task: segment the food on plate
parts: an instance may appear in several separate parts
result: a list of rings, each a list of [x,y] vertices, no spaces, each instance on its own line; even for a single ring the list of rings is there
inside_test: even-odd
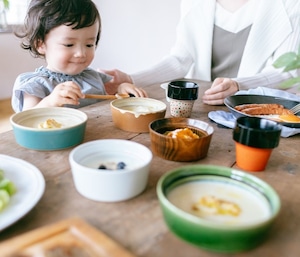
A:
[[[300,117],[293,114],[282,114],[284,115],[280,115],[278,118],[281,120],[279,121],[290,122],[300,122]]]
[[[98,168],[98,169],[109,170],[121,170],[125,169],[126,165],[124,162],[117,162],[119,163],[113,162],[108,162],[104,163],[101,163]]]
[[[254,103],[252,104],[246,104],[236,105],[234,108],[239,111],[241,111],[249,108],[262,107],[268,107],[273,109],[274,108],[283,108],[283,106],[279,104],[258,104]]]
[[[238,105],[234,107],[235,109],[236,110],[249,115],[269,115],[268,118],[274,120],[278,122],[291,122],[295,123],[296,122],[300,122],[300,117],[294,114],[288,109],[287,109],[282,105],[274,103],[270,104],[246,104]]]
[[[16,190],[15,184],[12,181],[5,177],[4,171],[0,169],[0,211],[2,211],[8,204],[11,198],[11,196],[15,194]]]
[[[165,135],[173,138],[180,138],[189,140],[193,139],[197,139],[200,137],[190,129],[188,128],[184,128],[182,129],[176,129],[172,131],[169,131],[165,132]]]
[[[38,128],[42,129],[46,129],[61,128],[62,126],[62,124],[58,122],[54,119],[47,119],[47,120],[43,122],[38,125]]]
[[[192,205],[192,209],[195,211],[203,212],[207,212],[212,214],[221,215],[227,215],[236,216],[240,215],[241,211],[240,207],[235,203],[233,202],[218,198],[214,196],[203,196],[197,202]]]
[[[290,110],[286,109],[283,105],[272,103],[269,104],[244,104],[235,106],[234,108],[238,111],[242,112],[246,114],[253,115],[291,115],[293,114]]]

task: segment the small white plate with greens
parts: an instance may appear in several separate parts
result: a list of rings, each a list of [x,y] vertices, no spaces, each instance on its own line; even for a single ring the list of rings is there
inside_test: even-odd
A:
[[[38,202],[44,193],[45,187],[45,181],[43,176],[39,169],[38,169],[33,165],[23,160],[13,157],[0,154],[0,232],[14,223],[28,213]]]

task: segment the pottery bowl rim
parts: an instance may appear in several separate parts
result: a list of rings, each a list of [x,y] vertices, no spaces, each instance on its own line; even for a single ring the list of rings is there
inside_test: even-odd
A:
[[[135,111],[122,108],[125,104],[135,106],[138,104],[140,106],[147,106],[147,107],[151,106],[155,106],[158,108],[153,110],[148,110],[144,112],[139,113],[139,115],[145,115],[158,113],[165,112],[167,108],[167,105],[163,102],[159,100],[151,98],[135,97],[129,97],[131,98],[116,99],[112,101],[111,100],[110,107],[122,113],[129,113],[135,115],[136,113]]]
[[[246,172],[240,170],[222,166],[214,165],[196,164],[194,165],[188,165],[176,168],[169,171],[159,178],[156,189],[158,197],[160,203],[168,209],[174,214],[187,222],[193,223],[195,225],[221,231],[228,231],[247,230],[252,228],[259,227],[274,221],[274,220],[279,214],[281,207],[281,203],[280,198],[276,191],[267,183],[255,176]],[[263,195],[267,198],[271,211],[271,215],[265,220],[255,224],[242,224],[233,226],[219,223],[218,222],[210,221],[186,212],[170,202],[166,195],[166,190],[175,182],[190,176],[195,176],[195,180],[197,180],[197,175],[208,175],[225,177],[245,184],[250,187],[254,187],[255,184],[257,190],[261,190],[259,193]],[[265,196],[267,192],[269,196]]]

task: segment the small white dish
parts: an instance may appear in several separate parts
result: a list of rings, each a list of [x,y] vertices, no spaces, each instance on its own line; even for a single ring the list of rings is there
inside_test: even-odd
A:
[[[132,141],[116,139],[105,139],[88,142],[76,147],[71,152],[69,156],[69,160],[71,167],[75,186],[78,192],[85,197],[95,201],[112,202],[123,201],[134,197],[141,193],[145,188],[147,184],[150,165],[152,158],[152,152],[145,146]],[[108,169],[99,169],[100,165],[108,163],[114,163],[125,162],[125,168],[116,170]]]

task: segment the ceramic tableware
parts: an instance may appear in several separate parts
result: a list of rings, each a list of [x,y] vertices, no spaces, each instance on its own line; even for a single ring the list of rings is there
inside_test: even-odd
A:
[[[214,131],[212,126],[203,121],[189,118],[179,118],[172,117],[170,118],[159,119],[152,122],[149,126],[150,131],[151,147],[154,154],[162,158],[173,161],[179,161],[186,162],[199,160],[206,157],[209,149],[212,136]],[[181,131],[176,137],[167,135],[166,133],[181,130]],[[189,129],[186,133],[184,129]]]
[[[165,117],[166,110],[167,106],[164,102],[154,99],[150,98],[146,98],[130,97],[131,98],[117,99],[110,103],[113,122],[114,122],[115,126],[123,130],[133,132],[149,132],[149,124],[153,121]]]
[[[84,112],[76,109],[64,107],[47,107],[43,108],[34,108],[17,113],[11,116],[10,121],[13,128],[14,135],[17,143],[26,148],[37,150],[56,150],[68,148],[79,144],[83,141],[85,132],[86,125],[88,118]]]
[[[275,190],[269,185],[255,176],[241,171],[226,167],[210,165],[186,165],[170,171],[164,174],[159,180],[157,184],[157,193],[164,219],[169,229],[180,238],[187,242],[206,250],[224,253],[235,253],[251,249],[259,245],[266,239],[272,225],[277,217],[280,210],[280,200]]]
[[[78,146],[72,150],[69,156],[69,160],[71,167],[74,183],[78,192],[85,197],[92,200],[106,202],[114,202],[127,200],[140,194],[145,188],[147,184],[150,165],[152,158],[152,152],[146,147],[138,143],[132,141],[116,139],[102,139],[85,143]]]
[[[244,170],[251,171],[263,171],[265,168],[271,155],[273,149],[279,145],[281,130],[281,125],[277,124],[276,122],[261,118],[255,117],[241,117],[237,119],[235,127],[233,131],[233,138],[235,142],[236,148],[236,160],[237,166]]]
[[[194,102],[198,97],[198,84],[191,81],[186,81],[174,80],[176,81],[171,81],[168,85],[167,95],[170,100],[170,112],[173,117],[183,117],[187,118],[191,116],[191,113],[193,108]]]

